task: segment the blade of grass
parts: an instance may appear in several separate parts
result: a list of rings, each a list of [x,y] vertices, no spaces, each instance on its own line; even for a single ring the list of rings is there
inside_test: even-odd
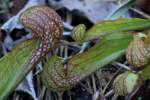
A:
[[[124,3],[113,12],[109,15],[108,16],[106,19],[106,20],[110,19],[108,20],[113,20],[118,18],[122,16],[125,12],[127,12],[134,3],[136,0],[128,0],[128,1]]]

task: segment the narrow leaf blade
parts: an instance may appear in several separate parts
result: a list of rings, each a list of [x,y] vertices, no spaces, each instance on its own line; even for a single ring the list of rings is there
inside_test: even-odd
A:
[[[7,55],[0,59],[0,100],[2,100],[7,96],[14,90],[12,89],[15,89],[20,82],[26,75],[30,70],[31,69],[25,68],[25,64],[29,61],[28,60],[31,56],[36,47],[37,47],[38,42],[35,38],[35,40],[30,40],[22,43],[16,46],[12,51],[13,52],[8,53]]]
[[[137,18],[125,19],[127,18],[120,18],[122,19],[115,20],[105,21],[98,23],[95,25],[85,33],[84,41],[86,41],[96,38],[106,35],[108,35],[108,34],[117,32],[126,31],[141,30],[146,29],[150,27],[150,20],[141,19]]]

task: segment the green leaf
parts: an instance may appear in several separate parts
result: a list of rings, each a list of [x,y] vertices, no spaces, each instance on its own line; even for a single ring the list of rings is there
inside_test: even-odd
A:
[[[13,51],[7,54],[7,55],[0,59],[0,100],[4,100],[4,98],[6,98],[17,86],[20,82],[26,75],[31,69],[31,66],[25,67],[25,65],[28,61],[28,60],[31,56],[31,55],[37,46],[39,42],[38,42],[36,38],[35,40],[29,40],[18,45],[12,50]]]
[[[103,67],[108,64],[117,59],[124,54],[127,47],[129,43],[132,39],[132,35],[128,33],[112,33],[107,36],[103,37],[102,41],[101,41],[87,51],[83,53],[78,55],[74,55],[72,58],[67,61],[67,63],[63,64],[61,60],[58,56],[54,56],[50,59],[49,59],[48,63],[44,66],[43,71],[41,74],[43,83],[45,84],[48,89],[55,91],[62,91],[67,90],[71,88],[86,77],[90,75],[96,71],[97,70]]]
[[[146,29],[150,27],[150,20],[141,19],[135,18],[128,19],[126,18],[122,18],[122,19],[107,21],[105,21],[98,23],[95,25],[85,33],[83,40],[86,41],[96,38],[98,38],[104,35],[109,35],[107,34],[118,32],[125,31],[140,30]]]
[[[106,19],[106,20],[109,19],[116,19],[120,17],[126,12],[127,12],[132,5],[133,5],[136,0],[128,0],[128,1],[124,3],[117,9],[109,15]]]
[[[98,69],[110,63],[115,60],[119,57],[123,55],[124,54],[127,47],[129,43],[132,39],[132,35],[128,33],[125,33],[121,32],[119,33],[113,33],[103,37],[100,42],[95,45],[95,46],[91,48],[86,52],[79,55],[75,55],[70,61],[69,59],[68,66],[69,64],[73,67],[69,67],[68,70],[70,74],[75,75],[86,77],[88,75],[89,75],[94,72]]]

